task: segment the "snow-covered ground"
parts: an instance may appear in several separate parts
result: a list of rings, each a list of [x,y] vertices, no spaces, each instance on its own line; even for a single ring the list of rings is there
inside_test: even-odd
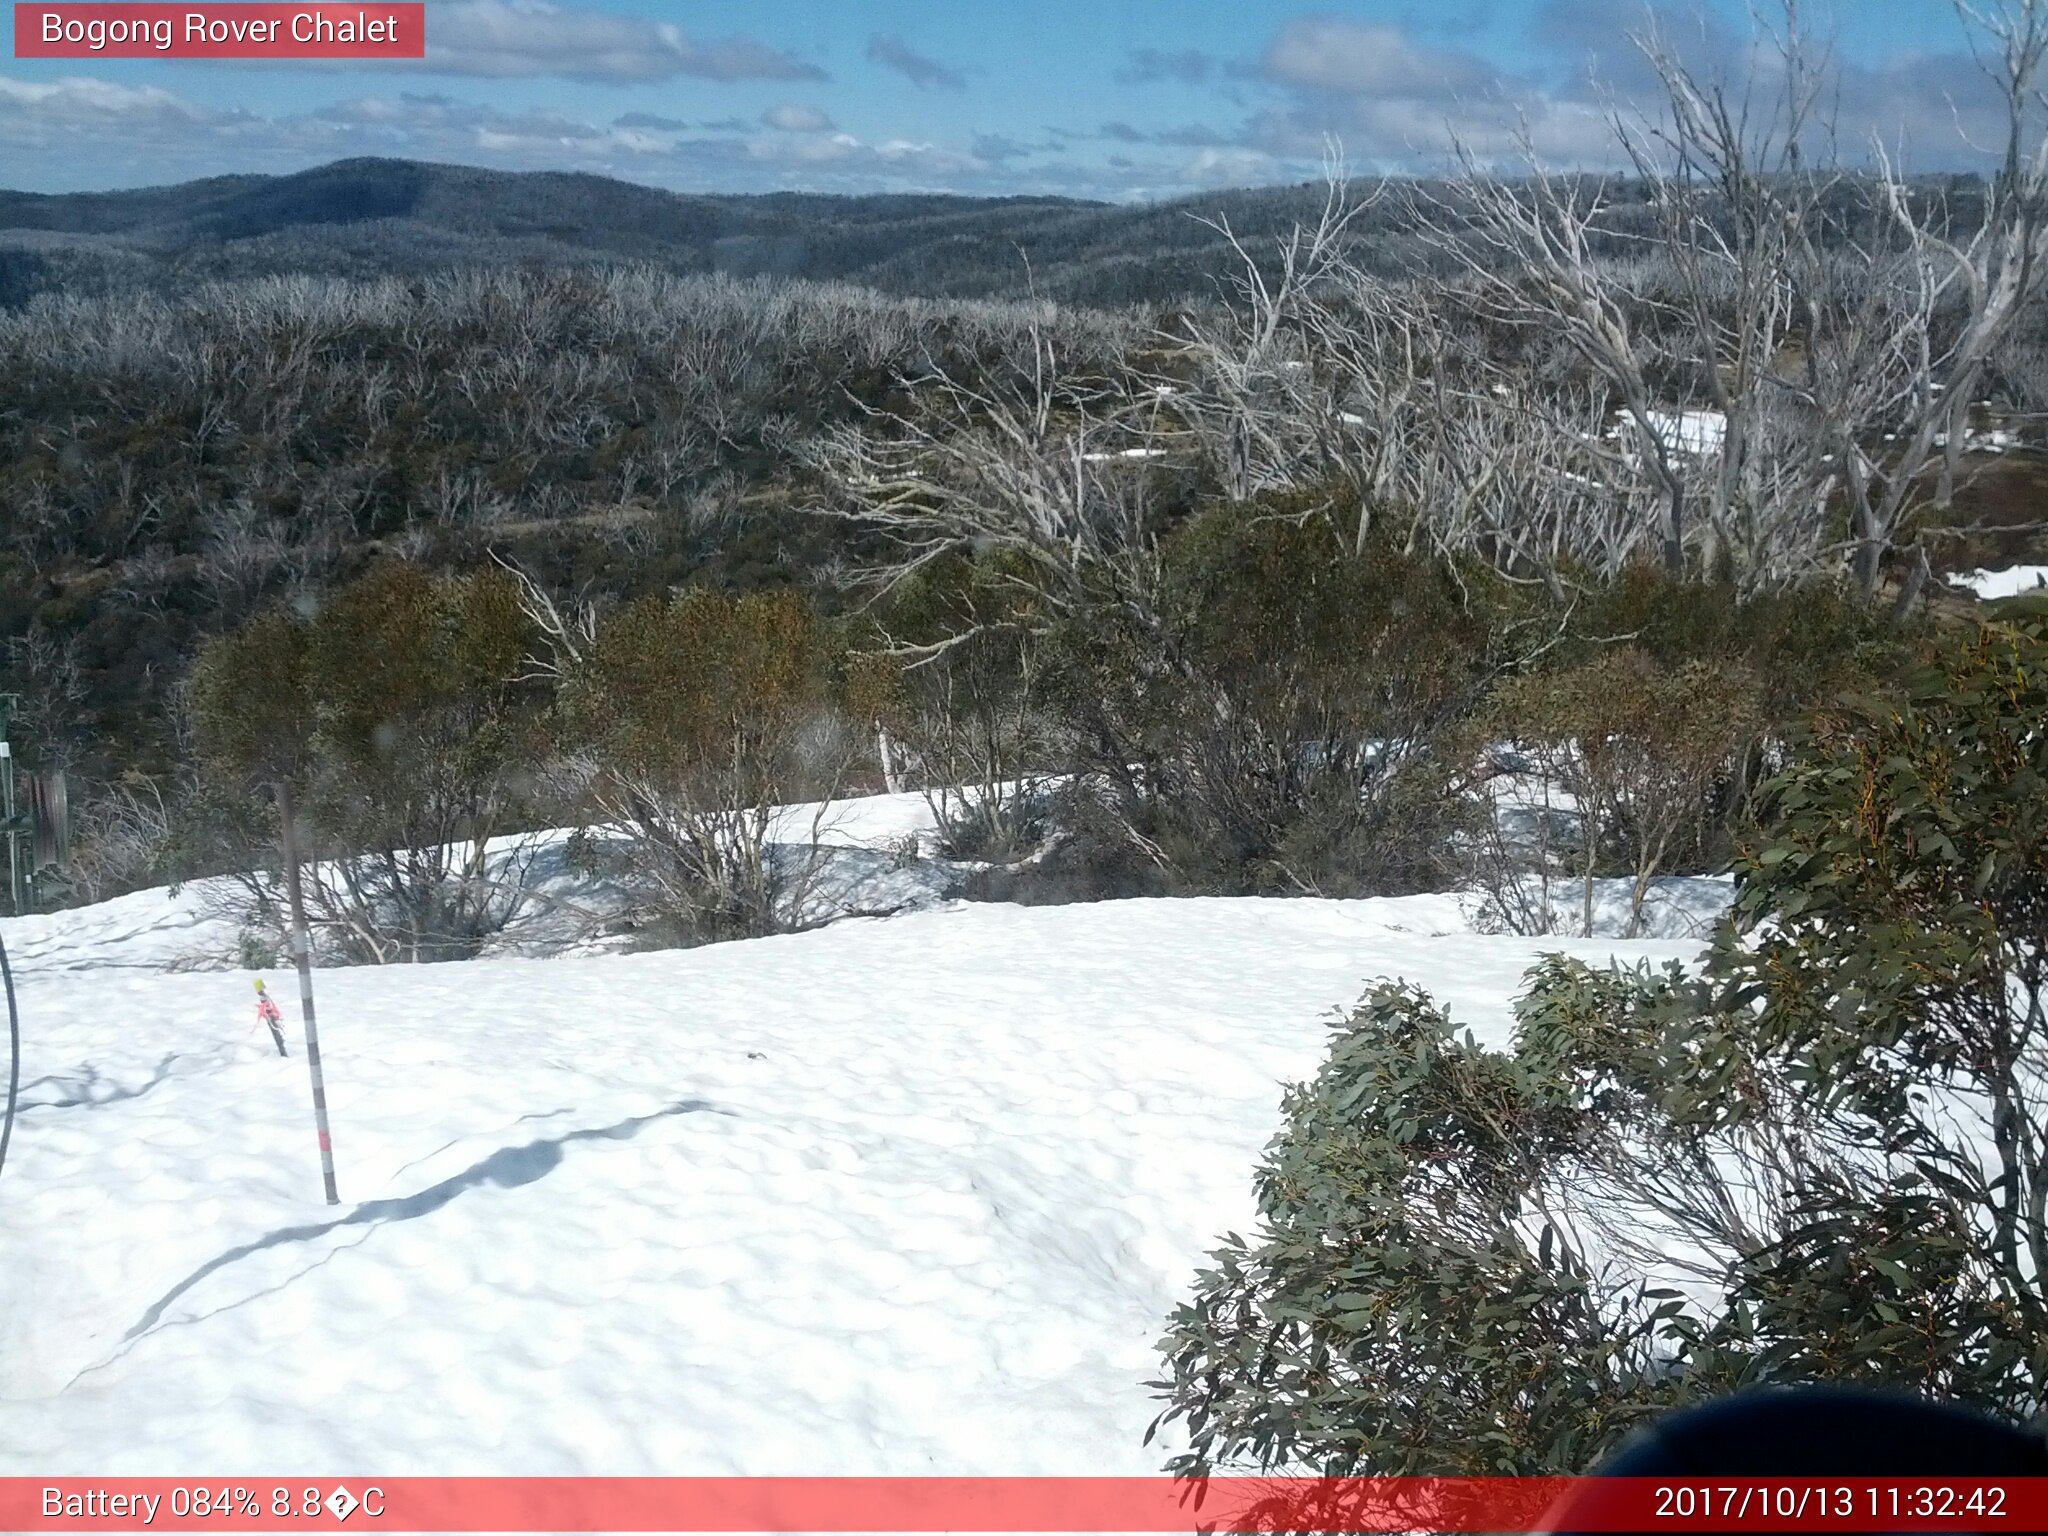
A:
[[[1977,570],[1958,574],[1951,578],[1953,584],[1972,590],[1978,597],[1987,601],[2009,597],[2048,586],[2048,566],[2022,565],[1998,570]]]
[[[1726,437],[1727,421],[1721,412],[1709,408],[1667,412],[1654,411],[1645,413],[1650,427],[1670,450],[1702,457],[1720,453]]]
[[[931,806],[922,794],[902,793],[776,807],[768,837],[795,863],[817,866],[806,878],[805,918],[818,921],[849,912],[902,912],[926,907],[950,895],[962,872],[979,866],[935,858],[938,834]],[[17,967],[218,971],[236,965],[247,893],[233,879],[196,880],[177,890],[152,889],[55,915],[36,915],[14,921],[4,931]],[[494,839],[488,846],[491,875],[507,880],[515,863],[529,899],[506,929],[485,941],[484,952],[492,957],[614,952],[633,947],[631,936],[605,932],[605,923],[632,903],[617,881],[594,879],[571,866],[566,830]],[[610,830],[599,826],[591,831],[602,842]]]
[[[0,1473],[842,1473],[1131,1473],[1158,1470],[1164,1451],[1142,1446],[1163,1323],[1218,1234],[1252,1219],[1251,1171],[1277,1124],[1279,1087],[1318,1066],[1330,1016],[1383,974],[1427,985],[1484,1038],[1503,1035],[1522,973],[1543,950],[1658,960],[1695,953],[1698,940],[1527,939],[1474,934],[1469,899],[1129,901],[1043,909],[954,903],[782,937],[684,951],[322,971],[317,985],[343,1205],[323,1204],[289,974],[272,973],[295,1035],[288,1061],[255,1028],[248,972],[180,969],[221,938],[192,888],[0,925],[17,968],[25,1038],[23,1109],[0,1188]],[[849,810],[845,840],[888,842],[920,831],[898,796]],[[1680,886],[1662,931],[1679,932],[1716,898],[1706,885]]]

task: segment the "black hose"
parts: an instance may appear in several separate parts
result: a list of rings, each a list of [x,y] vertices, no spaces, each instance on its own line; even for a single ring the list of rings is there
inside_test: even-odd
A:
[[[4,984],[9,1021],[10,1049],[10,1067],[4,1118],[0,1118],[0,1168],[4,1168],[5,1159],[16,1111],[21,1062],[19,1023],[11,971],[8,965],[4,942],[0,940],[0,984]]]

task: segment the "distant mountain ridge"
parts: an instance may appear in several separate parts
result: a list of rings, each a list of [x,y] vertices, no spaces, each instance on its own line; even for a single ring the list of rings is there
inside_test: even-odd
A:
[[[1229,209],[1234,224],[1255,233],[1283,227],[1309,206],[1303,188],[1273,188],[1135,208],[1053,197],[979,198],[934,194],[844,196],[788,192],[753,195],[686,195],[583,173],[513,172],[391,159],[351,159],[288,175],[230,175],[174,185],[106,192],[47,194],[0,191],[0,305],[18,304],[43,291],[99,291],[130,286],[173,288],[198,281],[298,271],[338,275],[412,274],[459,265],[651,262],[676,270],[848,280],[895,292],[959,297],[1039,292],[1082,302],[1168,301],[1208,287],[1231,264],[1222,236],[1190,214]]]

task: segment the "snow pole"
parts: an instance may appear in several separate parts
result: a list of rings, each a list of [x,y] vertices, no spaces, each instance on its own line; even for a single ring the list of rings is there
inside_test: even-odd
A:
[[[10,1062],[4,1113],[0,1115],[0,1168],[4,1166],[16,1114],[20,1079],[21,1048],[18,1011],[12,977],[4,944],[0,941],[0,986],[4,986],[5,1002],[7,1008],[10,1049]]]
[[[259,976],[254,984],[258,999],[258,1027],[267,1027],[281,1058],[288,1056],[283,1036],[281,1014],[267,992],[265,982]]]
[[[292,925],[292,944],[299,981],[313,1103],[327,1204],[339,1204],[313,996],[309,937],[303,903],[299,863],[289,785],[280,778],[276,788],[281,826],[281,842]]]

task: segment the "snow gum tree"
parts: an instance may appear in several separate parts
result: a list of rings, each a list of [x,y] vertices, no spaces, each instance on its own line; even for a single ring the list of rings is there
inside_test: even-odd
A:
[[[1921,669],[1889,696],[1848,702],[1819,715],[1767,792],[1764,816],[1738,867],[1738,898],[1699,972],[1601,971],[1555,956],[1534,971],[1509,1043],[1482,1046],[1417,991],[1382,985],[1339,1025],[1320,1074],[1285,1097],[1285,1121],[1258,1174],[1259,1228],[1229,1236],[1166,1335],[1163,1420],[1185,1425],[1182,1474],[1235,1465],[1397,1475],[1580,1472],[1649,1412],[1747,1384],[1815,1379],[1890,1385],[2024,1419],[2048,1409],[2048,1139],[2044,943],[2048,943],[2048,621],[2032,616],[1938,643]]]
[[[1160,542],[1155,600],[1144,614],[1106,604],[1061,629],[1053,692],[1069,722],[1081,775],[1101,785],[1124,840],[1159,868],[1167,888],[1354,895],[1426,888],[1442,874],[1444,842],[1462,810],[1454,783],[1463,768],[1440,751],[1448,727],[1474,707],[1503,659],[1533,646],[1531,626],[1486,572],[1430,561],[1376,536],[1361,550],[1319,510],[1315,495],[1275,496],[1205,508]]]
[[[1065,744],[1047,701],[1045,646],[1036,602],[1015,581],[1018,562],[1012,557],[955,555],[927,563],[874,610],[882,640],[862,660],[883,686],[874,703],[878,726],[900,748],[899,783],[920,790],[931,808],[945,851],[951,856],[1006,864],[1032,855],[1049,837],[1057,771]]]
[[[489,852],[493,837],[519,830],[541,745],[533,691],[517,680],[529,638],[512,580],[494,567],[465,577],[436,576],[410,564],[393,562],[344,589],[310,618],[278,607],[206,646],[195,668],[191,704],[204,788],[220,798],[251,786],[288,792],[296,802],[308,904],[322,940],[337,954],[363,963],[464,958],[520,911],[527,859],[518,847]],[[258,917],[267,909],[266,877],[257,875]]]
[[[393,562],[343,589],[321,609],[309,628],[324,769],[312,786],[307,810],[344,853],[317,873],[311,890],[329,928],[355,957],[374,961],[466,958],[521,911],[532,846],[520,837],[493,852],[493,839],[527,830],[536,770],[545,750],[539,731],[539,696],[518,678],[530,635],[514,582],[495,567],[458,577],[434,576],[416,565]]]
[[[773,836],[776,804],[812,795],[825,802],[842,780],[852,742],[831,703],[831,647],[802,598],[784,591],[733,595],[698,587],[668,598],[647,598],[625,605],[594,626],[578,657],[564,663],[561,711],[566,730],[583,745],[581,773],[594,808],[623,829],[632,871],[652,884],[660,915],[684,937],[699,940],[752,936],[802,924],[804,899],[821,869],[814,835],[803,852],[779,856]]]
[[[1640,649],[1622,648],[1602,653],[1578,667],[1517,677],[1498,691],[1495,721],[1530,753],[1546,777],[1570,793],[1578,810],[1583,932],[1593,933],[1595,879],[1604,842],[1621,843],[1632,880],[1629,937],[1639,933],[1651,879],[1698,837],[1713,814],[1712,792],[1735,773],[1743,754],[1764,728],[1755,681],[1737,666],[1702,657],[1665,670]]]

